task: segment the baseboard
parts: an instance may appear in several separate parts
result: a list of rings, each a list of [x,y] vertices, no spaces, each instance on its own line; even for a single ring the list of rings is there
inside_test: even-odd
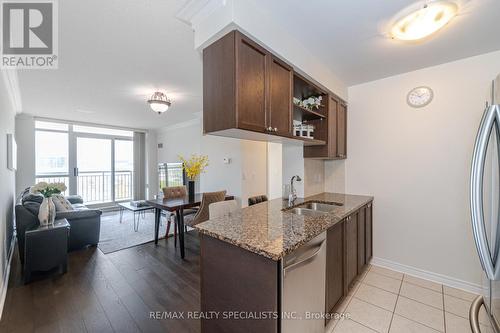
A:
[[[3,311],[3,310],[5,303],[8,288],[8,284],[10,273],[12,259],[16,242],[16,237],[14,234],[9,251],[8,260],[5,269],[3,273],[3,284],[2,289],[0,292],[0,320],[2,319]]]
[[[371,265],[379,266],[410,275],[427,280],[471,292],[477,294],[482,294],[482,289],[480,285],[475,284],[455,278],[417,268],[392,261],[376,257],[373,257],[371,261]]]

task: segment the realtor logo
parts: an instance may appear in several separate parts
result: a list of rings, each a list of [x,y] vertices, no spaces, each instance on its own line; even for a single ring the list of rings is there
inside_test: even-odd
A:
[[[1,38],[1,68],[6,69],[56,69],[58,64],[57,8],[56,0],[1,0],[2,35]]]

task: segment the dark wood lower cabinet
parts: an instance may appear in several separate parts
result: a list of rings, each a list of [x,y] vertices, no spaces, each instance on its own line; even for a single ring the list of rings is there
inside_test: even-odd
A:
[[[372,208],[372,203],[369,203],[366,207],[365,211],[365,215],[366,243],[366,262],[368,263],[371,259],[373,255],[373,224],[372,213],[373,215]]]
[[[269,312],[274,313],[279,310],[279,293],[278,276],[281,276],[280,263],[233,245],[205,235],[200,235],[201,301],[201,312],[206,313],[219,313],[220,317],[201,320],[201,332],[207,333],[231,332],[235,333],[254,332],[277,333],[279,329],[279,320],[275,318],[257,320],[253,319],[230,319],[222,317],[224,313],[240,312],[253,313]]]
[[[373,228],[372,213],[372,203],[370,203],[348,216],[343,220],[328,229],[327,235],[326,280],[326,296],[325,313],[334,313],[338,304],[343,300],[354,283],[357,276],[362,273],[372,257],[372,232]]]
[[[327,281],[326,290],[326,311],[332,313],[335,307],[342,299],[345,293],[344,272],[344,234],[344,222],[340,222],[329,229],[327,233],[327,254],[326,259],[327,265],[326,272],[327,276],[326,281]]]
[[[346,282],[348,289],[351,285],[358,274],[358,234],[357,213],[354,213],[346,218],[345,222],[346,234]]]
[[[364,207],[359,210],[357,218],[358,230],[357,235],[358,239],[357,243],[358,247],[358,275],[362,272],[366,263],[366,234],[365,207]]]

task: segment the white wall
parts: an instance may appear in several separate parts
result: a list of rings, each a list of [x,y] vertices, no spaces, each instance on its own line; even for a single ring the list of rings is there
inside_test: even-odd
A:
[[[500,52],[495,52],[355,86],[349,88],[348,134],[349,156],[345,163],[346,181],[346,193],[374,195],[374,256],[385,260],[442,275],[474,285],[480,285],[481,271],[471,232],[468,196],[470,163],[475,136],[489,92],[491,82],[500,71]],[[416,109],[408,107],[405,100],[407,92],[412,88],[421,85],[431,86],[435,94],[434,101],[426,108]]]
[[[294,184],[298,197],[304,197],[304,168],[303,147],[299,145],[283,145],[282,152],[282,176],[284,186],[289,186],[291,178],[296,175],[301,176],[302,182],[295,181]]]
[[[36,168],[35,163],[35,122],[33,116],[25,114],[18,114],[15,119],[16,139],[18,147],[18,167],[16,173],[16,193],[19,193],[28,187],[33,185],[35,181]]]
[[[0,193],[0,287],[0,315],[3,308],[7,288],[9,265],[8,261],[13,238],[14,213],[15,193],[15,172],[7,168],[7,134],[15,134],[15,112],[8,93],[6,76],[0,79],[0,167],[0,184],[2,185]]]
[[[177,125],[159,130],[157,134],[158,143],[162,143],[164,148],[158,149],[157,162],[162,163],[179,161],[178,155],[188,158],[192,154],[198,154],[207,155],[209,159],[209,165],[196,183],[196,190],[200,192],[226,190],[229,194],[234,195],[242,205],[246,206],[248,197],[259,194],[267,194],[267,170],[266,166],[267,152],[267,143],[249,141],[202,134],[202,128],[200,120]],[[224,162],[225,157],[230,160],[229,164]]]
[[[240,140],[209,135],[201,136],[200,140],[201,146],[201,154],[207,155],[210,161],[205,173],[201,175],[200,188],[201,192],[226,190],[228,194],[235,196],[241,204],[243,195],[244,196],[242,184],[242,156]],[[231,158],[230,164],[224,164],[224,158]],[[199,129],[201,134],[201,125]]]
[[[147,199],[153,198],[158,192],[157,186],[158,182],[158,177],[157,144],[157,134],[155,130],[149,130],[146,134],[146,193]]]
[[[269,200],[280,198],[283,196],[282,190],[283,181],[282,158],[282,151],[283,147],[282,144],[276,143],[268,143],[267,146],[267,195]]]
[[[267,163],[267,142],[257,142],[245,140],[241,140],[242,164],[241,166],[242,170],[242,206],[244,207],[248,205],[248,198],[259,195],[267,195],[268,172]]]

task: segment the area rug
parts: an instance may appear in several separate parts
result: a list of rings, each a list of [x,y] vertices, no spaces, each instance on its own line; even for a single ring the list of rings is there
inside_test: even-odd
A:
[[[154,210],[146,211],[144,216],[137,214],[136,219],[139,218],[139,227],[137,232],[134,231],[133,212],[125,210],[123,213],[123,219],[121,224],[119,211],[103,213],[101,217],[100,240],[98,246],[103,253],[109,253],[134,246],[146,243],[154,240]],[[166,218],[162,215],[159,232],[159,238],[164,238],[166,230]],[[168,233],[173,234],[173,223]]]

